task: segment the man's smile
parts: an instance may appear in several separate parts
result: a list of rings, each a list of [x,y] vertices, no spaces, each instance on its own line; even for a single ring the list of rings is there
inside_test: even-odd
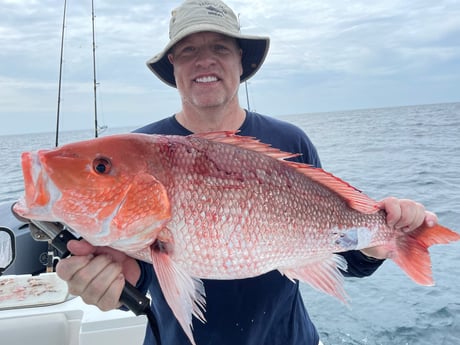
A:
[[[217,82],[219,79],[215,76],[203,76],[201,77],[197,77],[197,78],[193,80],[198,83],[206,83]]]

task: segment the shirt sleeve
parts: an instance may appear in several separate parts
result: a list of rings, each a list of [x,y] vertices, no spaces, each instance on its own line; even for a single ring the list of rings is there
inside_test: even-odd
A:
[[[342,256],[346,259],[348,267],[346,271],[342,271],[343,275],[347,277],[356,277],[360,278],[364,277],[369,276],[375,272],[382,264],[385,260],[376,259],[367,256],[358,250],[353,250],[337,254]]]
[[[152,265],[148,263],[138,260],[138,263],[140,267],[141,273],[140,277],[136,285],[136,288],[143,293],[146,293],[152,280],[153,276],[153,272]]]

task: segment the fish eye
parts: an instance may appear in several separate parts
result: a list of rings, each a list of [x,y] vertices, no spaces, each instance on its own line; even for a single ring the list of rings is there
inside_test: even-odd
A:
[[[107,174],[110,172],[112,164],[111,165],[111,161],[107,158],[101,157],[97,157],[93,162],[93,167],[94,171],[98,174]]]

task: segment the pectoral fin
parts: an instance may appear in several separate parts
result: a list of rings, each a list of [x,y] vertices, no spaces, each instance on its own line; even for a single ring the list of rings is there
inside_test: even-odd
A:
[[[201,321],[205,322],[204,312],[205,308],[205,294],[204,287],[201,280],[192,277],[173,261],[166,250],[168,244],[157,243],[152,246],[152,263],[158,279],[161,288],[167,302],[176,318],[193,345],[195,345],[192,332],[192,314]]]

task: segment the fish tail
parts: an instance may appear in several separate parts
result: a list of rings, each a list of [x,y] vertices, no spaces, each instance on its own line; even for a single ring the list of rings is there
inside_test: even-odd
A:
[[[416,282],[421,285],[431,286],[435,283],[432,276],[431,261],[428,249],[431,245],[438,244],[446,244],[451,242],[460,240],[460,234],[440,225],[429,227],[423,224],[422,226],[404,236],[400,236],[396,241],[396,248],[393,252],[390,258],[410,277]]]

